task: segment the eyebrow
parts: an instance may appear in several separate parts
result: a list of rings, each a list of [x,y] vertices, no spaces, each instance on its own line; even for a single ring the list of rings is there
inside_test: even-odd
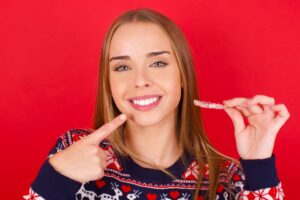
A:
[[[160,51],[156,52],[151,52],[145,55],[148,57],[152,57],[166,53],[170,54],[170,52],[168,51]],[[126,60],[130,59],[130,56],[124,55],[120,56],[118,56],[110,58],[109,61],[110,62],[113,60],[124,59],[128,59]]]

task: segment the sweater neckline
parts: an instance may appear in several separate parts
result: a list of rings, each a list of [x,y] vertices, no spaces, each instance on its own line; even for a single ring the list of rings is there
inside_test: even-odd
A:
[[[133,178],[140,180],[146,181],[165,182],[169,182],[173,180],[173,178],[169,176],[169,175],[158,169],[148,168],[142,166],[138,164],[129,156],[128,156],[122,159],[122,165],[124,165],[124,168],[129,175]],[[186,166],[182,161],[181,157],[174,162],[170,167],[166,168],[166,170],[173,174],[176,178],[176,179],[180,179],[181,175],[185,172],[190,163],[191,163],[192,159],[185,154],[187,162]]]

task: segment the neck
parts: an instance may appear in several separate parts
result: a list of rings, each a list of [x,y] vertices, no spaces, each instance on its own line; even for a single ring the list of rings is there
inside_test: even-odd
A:
[[[176,136],[176,130],[175,123],[169,123],[159,124],[151,126],[146,127],[142,127],[132,122],[128,121],[125,128],[125,140],[127,148],[145,161],[154,165],[162,167],[167,168],[176,162],[180,156],[181,152]],[[135,162],[144,167],[152,167],[133,158],[132,158]]]

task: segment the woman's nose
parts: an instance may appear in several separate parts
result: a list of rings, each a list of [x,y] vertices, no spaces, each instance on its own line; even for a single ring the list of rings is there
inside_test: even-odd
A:
[[[151,85],[151,81],[149,79],[146,75],[144,71],[139,71],[138,73],[137,71],[135,82],[135,87],[139,88],[140,87],[149,87]]]

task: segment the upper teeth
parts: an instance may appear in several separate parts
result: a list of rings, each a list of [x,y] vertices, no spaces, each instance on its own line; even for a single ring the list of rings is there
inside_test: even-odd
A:
[[[154,97],[156,98],[151,98],[143,100],[133,100],[134,105],[135,104],[142,105],[143,106],[144,105],[148,105],[153,103],[157,101],[158,99],[158,97]]]

